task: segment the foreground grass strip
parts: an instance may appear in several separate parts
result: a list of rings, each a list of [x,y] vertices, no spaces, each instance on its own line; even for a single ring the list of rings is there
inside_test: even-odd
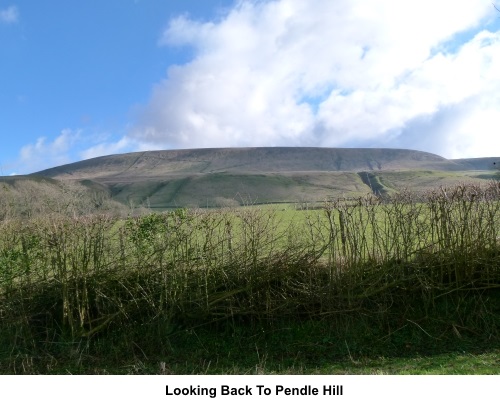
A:
[[[357,360],[342,361],[328,366],[316,367],[305,367],[298,365],[294,367],[284,368],[275,367],[267,368],[265,364],[256,364],[255,368],[249,369],[240,369],[236,368],[225,370],[218,370],[218,374],[275,374],[294,375],[298,374],[305,375],[326,375],[330,374],[347,375],[496,375],[500,374],[500,350],[479,354],[455,353],[431,356],[423,356],[404,358],[392,358],[382,357],[373,359],[365,358]]]

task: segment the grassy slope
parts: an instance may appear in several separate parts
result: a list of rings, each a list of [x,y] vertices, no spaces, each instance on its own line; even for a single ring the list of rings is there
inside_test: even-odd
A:
[[[318,201],[334,197],[364,195],[373,191],[383,195],[404,188],[424,189],[455,184],[459,182],[485,181],[492,176],[492,162],[500,159],[492,158],[448,160],[436,155],[417,151],[395,149],[289,148],[268,148],[201,149],[141,152],[95,158],[42,171],[39,175],[60,179],[89,179],[109,189],[116,200],[127,205],[143,205],[158,209],[186,206],[207,207],[231,205],[253,202],[260,203]]]
[[[398,190],[409,188],[417,192],[427,190],[438,186],[451,187],[460,183],[473,183],[491,180],[495,175],[490,171],[441,171],[419,170],[407,170],[405,171],[390,171],[377,173],[381,182],[385,185],[387,189]]]
[[[314,201],[321,201],[336,195],[364,195],[370,192],[369,188],[364,184],[356,173],[342,172],[293,172],[289,173],[265,173],[255,174],[233,173],[215,173],[203,175],[180,176],[167,179],[157,180],[152,179],[112,186],[112,191],[116,199],[122,202],[131,201],[141,204],[148,200],[150,208],[167,208],[183,206],[209,207],[239,204]]]
[[[450,161],[458,164],[462,166],[468,170],[488,170],[486,171],[494,170],[498,170],[498,165],[500,164],[500,160],[497,156],[496,158],[480,158],[458,159],[454,159]]]
[[[345,196],[354,197],[368,194],[374,191],[383,195],[407,188],[420,191],[441,186],[447,187],[462,183],[486,182],[493,176],[491,172],[458,172],[406,170],[406,171],[368,172],[300,172],[266,173],[223,173],[201,174],[158,179],[148,179],[130,182],[111,183],[111,189],[115,199],[123,203],[130,201],[136,204],[144,204],[149,200],[149,206],[156,209],[178,207],[204,207],[223,206],[227,204],[269,203],[286,202],[317,201]]]
[[[55,213],[66,214],[70,213],[79,214],[98,212],[119,213],[127,210],[124,206],[111,199],[111,194],[108,186],[92,180],[68,181],[39,176],[9,176],[0,178],[0,218],[9,218],[21,216],[25,217]]]
[[[147,176],[152,177],[185,173],[238,172],[250,173],[289,171],[342,171],[387,170],[405,168],[417,168],[459,170],[463,168],[460,164],[429,153],[401,149],[335,148],[293,148],[278,147],[274,148],[245,148],[177,150],[141,152],[101,157],[61,166],[43,171],[37,174],[51,177],[66,178],[100,178],[121,177],[126,178]]]

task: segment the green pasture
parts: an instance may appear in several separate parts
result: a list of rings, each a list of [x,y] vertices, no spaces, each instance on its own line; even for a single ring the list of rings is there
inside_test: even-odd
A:
[[[327,200],[342,198],[359,198],[373,193],[383,196],[390,196],[407,187],[420,193],[433,189],[439,184],[445,187],[453,187],[461,183],[487,184],[495,174],[490,171],[460,171],[412,170],[390,171],[357,172],[329,171],[244,173],[232,172],[197,173],[178,173],[159,177],[152,176],[130,180],[105,180],[113,198],[127,206],[144,206],[158,211],[185,207],[196,208],[216,208],[283,203],[312,203],[317,204]]]

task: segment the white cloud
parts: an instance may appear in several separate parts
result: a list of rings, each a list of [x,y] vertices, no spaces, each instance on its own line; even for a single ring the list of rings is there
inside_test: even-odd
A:
[[[124,137],[115,141],[112,135],[99,133],[87,134],[81,130],[64,129],[58,136],[53,139],[49,139],[46,137],[39,137],[35,143],[29,144],[22,147],[18,158],[16,162],[9,164],[9,169],[13,170],[17,173],[27,174],[81,160],[90,158],[118,153],[128,152],[132,150],[139,150],[145,146]]]
[[[500,69],[500,34],[481,31],[454,53],[445,53],[439,52],[429,57],[405,75],[404,79],[381,91],[377,88],[359,89],[345,96],[338,93],[332,93],[326,101],[322,103],[317,117],[322,126],[326,142],[331,141],[327,134],[337,133],[337,139],[344,141],[358,138],[378,141],[392,131],[398,130],[402,138],[402,146],[414,147],[421,144],[421,138],[427,134],[415,132],[413,126],[423,121],[417,119],[426,117],[427,121],[432,121],[434,114],[439,122],[446,117],[446,122],[439,125],[440,131],[433,131],[434,144],[427,144],[427,149],[450,157],[487,155],[493,153],[500,154],[500,149],[494,139],[489,139],[496,127],[493,114],[484,114],[488,111],[497,111],[500,107],[500,78],[497,74]],[[480,116],[482,120],[482,126],[465,125],[466,122],[478,122]]]
[[[0,11],[0,22],[9,24],[18,22],[19,16],[19,14],[18,10],[16,6],[11,6],[3,10],[2,8]]]
[[[133,142],[130,140],[124,137],[115,142],[104,141],[96,144],[82,151],[79,155],[81,159],[88,159],[96,157],[110,155],[120,153],[125,151],[131,149]]]
[[[434,142],[425,143],[427,150],[450,157],[500,154],[500,146],[497,141],[489,142],[495,128],[494,116],[500,107],[500,31],[487,31],[487,23],[498,18],[489,0],[423,0],[409,7],[407,2],[392,0],[363,1],[359,0],[277,0],[273,1],[240,1],[220,20],[213,22],[194,21],[184,16],[171,20],[160,39],[162,46],[191,46],[196,54],[189,64],[169,67],[166,79],[154,86],[149,103],[144,107],[135,126],[128,135],[132,139],[161,148],[188,147],[300,145],[339,146],[384,144],[412,148],[422,146],[428,134],[414,132],[424,122],[444,120],[433,133]]]
[[[16,171],[23,173],[30,173],[50,167],[65,164],[71,161],[70,152],[71,148],[80,137],[81,132],[68,129],[64,129],[53,141],[48,141],[46,137],[39,137],[35,143],[26,145],[21,149],[19,158],[16,164]]]

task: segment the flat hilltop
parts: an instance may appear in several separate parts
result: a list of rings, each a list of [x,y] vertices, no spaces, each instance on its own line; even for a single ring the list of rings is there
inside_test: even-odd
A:
[[[215,148],[149,151],[104,156],[52,168],[32,174],[59,180],[74,180],[106,188],[115,200],[128,205],[146,205],[150,208],[161,209],[180,207],[200,207],[231,206],[252,203],[266,203],[318,201],[339,196],[356,196],[371,193],[386,194],[408,187],[420,190],[462,182],[485,181],[494,177],[497,158],[458,159],[452,160],[426,152],[403,149],[366,148],[270,147],[249,148]]]
[[[257,148],[218,148],[171,150],[138,152],[98,157],[41,171],[35,174],[51,177],[80,179],[81,178],[139,177],[159,176],[177,174],[197,174],[221,172],[250,173],[305,171],[345,171],[356,172],[360,171],[417,169],[436,170],[467,170],[469,165],[457,160],[448,160],[432,153],[401,149],[287,147],[259,147]]]

